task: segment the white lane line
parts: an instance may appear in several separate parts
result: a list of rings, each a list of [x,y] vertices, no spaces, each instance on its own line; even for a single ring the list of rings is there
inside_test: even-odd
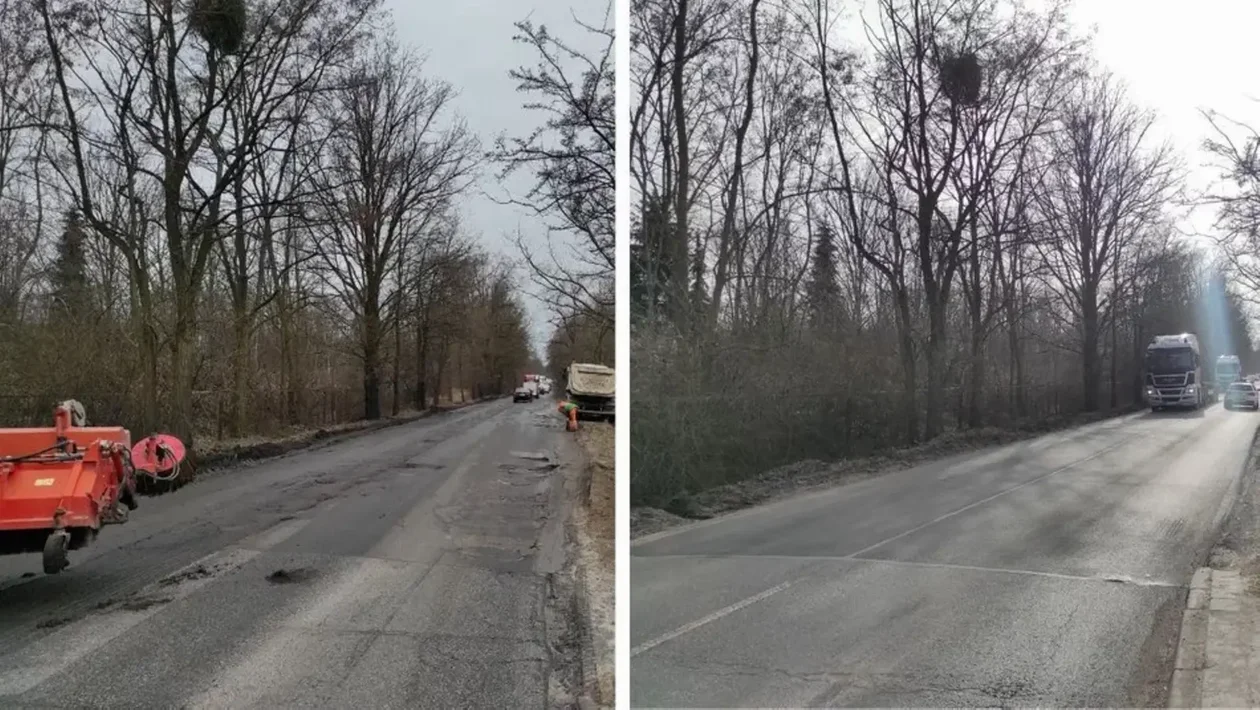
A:
[[[642,547],[659,540],[761,514],[798,504],[804,500],[837,493],[852,486],[872,485],[883,479],[883,475],[848,483],[829,484],[813,490],[806,490],[793,494],[788,497],[752,507],[721,514],[711,518],[691,522],[641,536],[630,541],[631,550]],[[1035,444],[1046,445],[1049,440],[1064,440],[1098,431],[1109,432],[1118,429],[1146,415],[1142,413],[1136,413],[1034,438],[964,454],[957,454],[899,470],[890,470],[888,474],[902,474],[920,467],[948,462],[947,469],[998,460],[1017,446]],[[1097,456],[1129,441],[1127,439],[1090,456]],[[1130,438],[1144,436],[1146,432],[1140,430],[1133,432]],[[965,461],[949,461],[964,456],[972,457]],[[1074,465],[1090,459],[1077,460]]]
[[[1018,484],[944,514],[934,519],[868,546],[860,550],[850,553],[845,557],[856,557],[870,552],[880,547],[913,534],[1008,494],[1037,483],[1049,477],[1073,468],[1102,456],[1130,443],[1138,437],[1134,436],[1123,440],[1087,456]]]
[[[1076,581],[1099,582],[1147,587],[1186,589],[1186,584],[1146,578],[1137,578],[1122,573],[1090,575],[1083,575],[1012,568],[1001,568],[951,563],[941,563],[866,557],[794,555],[698,555],[654,555],[647,559],[658,560],[677,559],[747,561],[777,560],[821,563],[832,562],[847,562],[908,567],[931,568],[958,571],[1029,576]]]
[[[279,523],[269,528],[248,537],[237,543],[237,547],[263,552],[269,550],[295,535],[311,523],[312,518],[293,518]]]
[[[47,681],[79,660],[103,647],[175,602],[184,599],[256,558],[260,553],[250,550],[227,548],[206,556],[153,583],[101,610],[90,612],[84,617],[67,622],[64,626],[15,652],[0,671],[0,697],[24,693]]]
[[[691,622],[672,631],[643,643],[631,649],[631,657],[639,655],[653,648],[697,629],[701,627],[785,590],[793,585],[796,581],[787,581],[755,595],[718,610],[698,620]]]

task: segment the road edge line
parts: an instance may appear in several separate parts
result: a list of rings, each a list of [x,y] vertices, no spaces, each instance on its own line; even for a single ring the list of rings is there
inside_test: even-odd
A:
[[[684,625],[672,631],[638,645],[631,649],[630,656],[632,658],[665,643],[688,633],[783,591],[795,584],[797,580],[789,580],[762,592],[729,605],[697,620]]]

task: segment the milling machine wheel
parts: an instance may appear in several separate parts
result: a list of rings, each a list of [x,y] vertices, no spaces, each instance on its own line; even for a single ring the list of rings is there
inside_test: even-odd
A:
[[[57,574],[68,566],[68,547],[70,536],[65,530],[50,533],[43,548],[43,569],[46,574]]]

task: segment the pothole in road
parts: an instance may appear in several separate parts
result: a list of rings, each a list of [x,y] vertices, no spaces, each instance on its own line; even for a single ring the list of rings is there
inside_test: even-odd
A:
[[[273,571],[265,579],[272,584],[289,584],[306,582],[316,576],[315,570],[308,568],[282,569],[284,568]]]
[[[153,607],[171,602],[173,598],[165,597],[142,597],[127,600],[121,603],[119,608],[129,611],[143,611]]]
[[[36,623],[36,628],[41,629],[50,629],[59,627],[76,621],[82,616],[68,616],[64,617],[58,617],[42,620]]]
[[[441,470],[446,467],[441,464],[437,464],[421,462],[409,462],[411,461],[403,463],[402,468],[407,469],[434,470]]]
[[[173,586],[188,581],[206,578],[212,576],[216,571],[203,565],[199,564],[194,567],[188,569],[161,579],[158,584],[161,586]]]

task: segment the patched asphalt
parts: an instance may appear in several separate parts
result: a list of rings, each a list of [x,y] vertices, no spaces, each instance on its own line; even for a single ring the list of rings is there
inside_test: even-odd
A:
[[[0,557],[0,706],[77,708],[414,707],[540,707],[548,705],[549,682],[555,675],[545,614],[549,579],[564,563],[563,469],[553,465],[564,445],[562,420],[544,403],[514,404],[499,400],[342,440],[326,446],[217,473],[171,494],[143,500],[126,525],[106,527],[95,545],[71,554],[71,568],[56,576],[43,576],[38,555]]]

